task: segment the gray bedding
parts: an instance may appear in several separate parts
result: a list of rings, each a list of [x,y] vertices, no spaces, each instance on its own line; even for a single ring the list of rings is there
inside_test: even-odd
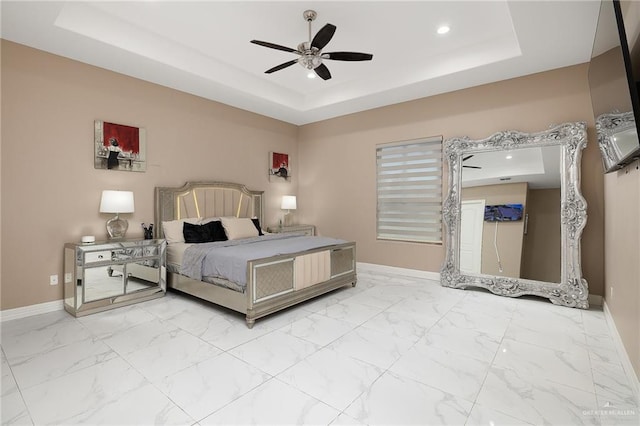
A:
[[[207,243],[195,244],[185,250],[180,273],[196,280],[201,280],[205,277],[219,277],[240,284],[243,288],[246,287],[247,272],[247,262],[251,260],[266,258],[282,254],[289,254],[325,246],[345,243],[346,241],[327,237],[307,236],[297,234],[270,234],[258,237],[236,240]]]

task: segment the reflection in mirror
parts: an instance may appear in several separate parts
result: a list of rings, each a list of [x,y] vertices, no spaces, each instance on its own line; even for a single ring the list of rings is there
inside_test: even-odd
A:
[[[108,266],[86,268],[84,276],[84,286],[78,286],[77,291],[82,292],[84,287],[84,297],[78,297],[83,303],[103,299],[120,295],[124,293],[124,282],[123,275],[115,272]]]
[[[156,260],[146,260],[141,262],[129,263],[123,266],[126,267],[126,293],[131,293],[151,287],[156,287],[160,281],[160,270]]]
[[[634,116],[632,112],[620,113],[603,114],[599,116],[596,121],[596,126],[598,137],[598,142],[602,157],[605,171],[612,171],[623,167],[622,159],[636,158],[640,154],[635,151],[638,149],[638,135]]]
[[[503,151],[485,152],[466,156],[462,168],[461,218],[460,225],[460,271],[467,273],[477,273],[560,283],[560,200],[561,196],[560,179],[560,145]],[[504,206],[515,206],[510,208],[511,215],[504,215]]]
[[[581,152],[586,143],[586,123],[567,123],[543,132],[529,134],[515,131],[499,132],[486,139],[453,138],[445,141],[445,153],[449,166],[449,191],[443,207],[443,215],[446,228],[446,257],[441,273],[442,286],[458,288],[473,286],[485,288],[497,294],[507,296],[535,295],[549,298],[553,303],[571,307],[588,308],[588,286],[581,273],[580,244],[581,233],[586,223],[586,203],[580,192],[580,170]]]
[[[632,2],[625,2],[626,11],[620,10],[620,18],[628,12],[630,19],[624,19],[627,34],[619,31],[615,8],[620,9],[620,5],[608,0],[604,0],[601,4],[588,75],[591,99],[598,133],[598,141],[602,156],[605,172],[611,172],[620,169],[640,155],[640,142],[638,138],[638,127],[634,117],[634,96],[636,112],[638,114],[638,88],[635,81],[640,73],[640,44],[629,38],[634,34],[631,24],[636,24],[631,7],[640,11],[639,7]],[[622,44],[623,37],[627,43]]]

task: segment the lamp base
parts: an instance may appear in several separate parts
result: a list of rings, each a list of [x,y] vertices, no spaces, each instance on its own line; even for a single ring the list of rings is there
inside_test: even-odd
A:
[[[128,228],[128,221],[125,219],[121,219],[117,213],[116,216],[106,222],[106,228],[110,239],[120,239],[124,237]]]
[[[293,221],[293,213],[289,212],[291,211],[286,211],[288,212],[284,214],[283,221],[283,225],[286,226],[291,226],[294,224]]]

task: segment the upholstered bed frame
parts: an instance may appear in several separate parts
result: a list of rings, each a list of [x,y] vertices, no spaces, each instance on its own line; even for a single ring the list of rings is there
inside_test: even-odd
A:
[[[215,284],[196,280],[168,270],[168,287],[245,314],[248,327],[252,327],[256,319],[349,284],[356,285],[355,243],[349,242],[300,252],[249,261],[247,265],[247,283],[245,292],[241,292]],[[155,220],[157,237],[163,238],[162,222],[188,218],[239,217],[258,218],[263,225],[263,191],[250,191],[242,184],[219,182],[189,182],[180,188],[157,187],[155,191]]]

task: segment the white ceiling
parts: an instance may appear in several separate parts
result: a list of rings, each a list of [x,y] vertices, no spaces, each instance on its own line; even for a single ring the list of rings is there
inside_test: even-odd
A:
[[[589,61],[599,9],[599,0],[571,1],[312,1],[226,1],[173,2],[148,0],[135,2],[24,2],[2,1],[2,38],[83,62],[299,125],[373,108]],[[332,80],[308,79],[305,70],[297,64],[269,75],[263,72],[276,65],[297,58],[294,54],[250,44],[250,40],[257,39],[295,48],[301,42],[308,40],[308,27],[302,16],[305,9],[315,9],[319,15],[313,25],[313,35],[326,23],[337,25],[337,32],[323,51],[356,51],[374,54],[370,62],[345,62],[325,60],[333,76]],[[440,37],[435,31],[442,23],[451,26],[449,34]]]
[[[559,145],[551,146],[527,148],[520,148],[508,151],[494,151],[477,153],[463,162],[463,166],[472,166],[481,167],[480,169],[463,167],[461,181],[462,187],[469,187],[510,183],[528,182],[531,189],[561,188],[561,151]]]

